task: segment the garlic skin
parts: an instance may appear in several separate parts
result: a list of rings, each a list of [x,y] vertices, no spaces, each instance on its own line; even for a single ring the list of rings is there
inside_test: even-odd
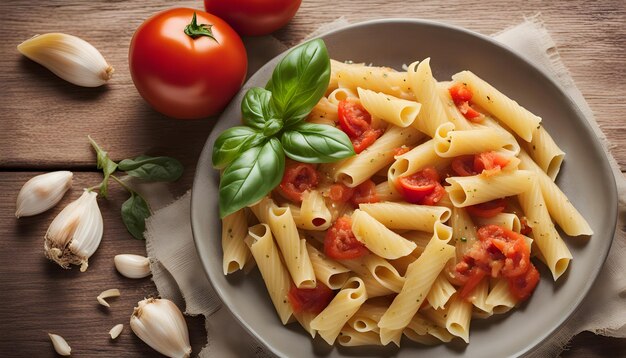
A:
[[[88,87],[97,87],[106,83],[111,78],[114,71],[113,67],[109,65],[102,55],[93,45],[78,37],[61,33],[48,33],[41,35],[36,35],[17,46],[18,51],[30,59],[42,65],[64,80],[79,86]]]
[[[85,190],[79,198],[64,208],[55,218],[50,225],[44,239],[44,252],[46,257],[55,262],[64,268],[69,268],[69,264],[81,265],[80,271],[85,272],[88,266],[88,258],[95,252],[99,245],[103,234],[103,219],[98,206],[96,193]]]
[[[149,298],[138,302],[138,307],[135,307],[130,319],[130,325],[133,332],[142,340],[151,347],[160,353],[169,357],[178,358],[190,357],[191,349],[189,342],[188,329],[182,313],[172,301],[165,299],[159,299]]]
[[[57,171],[39,175],[32,178],[25,183],[18,194],[16,202],[16,209],[15,216],[18,218],[25,216],[32,216],[43,212],[55,206],[62,198],[72,184],[72,180],[73,176],[72,172],[66,171]]]
[[[132,279],[143,278],[149,276],[151,272],[149,265],[149,259],[145,257],[139,255],[129,254],[121,254],[114,257],[114,263],[116,268],[119,273],[128,278],[134,278]]]
[[[71,352],[71,348],[64,338],[58,335],[49,333],[48,334],[51,340],[56,353],[62,356],[70,356]]]
[[[116,297],[120,297],[120,293],[119,289],[109,289],[102,292],[96,297],[98,302],[102,305],[106,307],[110,307],[110,305],[106,300],[106,298]]]

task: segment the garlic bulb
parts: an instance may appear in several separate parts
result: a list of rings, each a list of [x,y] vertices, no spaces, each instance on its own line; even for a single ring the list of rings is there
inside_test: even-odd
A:
[[[41,35],[37,35],[21,43],[17,48],[23,55],[45,67],[63,79],[78,86],[89,87],[97,87],[103,85],[111,78],[114,71],[113,67],[109,65],[100,52],[91,44],[75,36],[61,33],[49,33]]]
[[[139,255],[129,254],[121,254],[114,257],[114,263],[116,268],[119,273],[128,278],[142,278],[147,276],[151,273],[149,265],[149,259],[145,257]]]
[[[133,332],[142,340],[151,347],[162,354],[171,357],[189,357],[191,353],[191,348],[189,343],[188,330],[183,315],[175,304],[171,300],[149,298],[139,302],[130,319],[130,325]]]
[[[57,171],[39,175],[32,178],[25,183],[18,194],[16,204],[16,217],[29,216],[35,215],[43,212],[51,208],[56,205],[71,186],[73,174],[68,171]]]
[[[57,353],[58,354],[62,356],[69,356],[71,353],[71,348],[64,338],[58,335],[49,333],[48,334],[52,342],[54,348]]]
[[[44,248],[46,257],[57,263],[64,268],[68,268],[70,264],[81,265],[80,271],[83,272],[88,268],[88,258],[95,252],[99,245],[103,234],[103,220],[98,206],[96,193],[85,190],[81,197],[71,203],[60,212],[50,225],[44,239]]]

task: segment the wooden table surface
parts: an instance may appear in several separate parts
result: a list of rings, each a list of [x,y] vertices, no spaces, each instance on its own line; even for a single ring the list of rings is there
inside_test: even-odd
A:
[[[129,331],[128,319],[137,300],[157,294],[151,279],[129,280],[117,274],[112,263],[113,256],[120,253],[145,254],[144,242],[131,239],[122,224],[118,210],[126,195],[116,186],[109,200],[99,201],[105,224],[105,233],[99,250],[90,260],[89,271],[81,274],[77,269],[63,270],[43,258],[42,238],[51,220],[65,205],[79,196],[82,188],[94,185],[100,181],[86,137],[89,133],[109,150],[113,159],[118,160],[143,153],[169,155],[179,158],[187,168],[184,177],[171,188],[180,194],[190,187],[197,157],[213,125],[213,120],[179,121],[168,119],[152,110],[138,95],[130,78],[127,62],[128,45],[136,27],[151,14],[172,6],[173,1],[155,0],[148,1],[58,0],[36,2],[21,0],[3,0],[0,4],[0,185],[0,288],[3,299],[0,308],[0,357],[42,357],[55,355],[45,332],[53,332],[64,336],[73,348],[73,355],[82,357],[151,356],[156,354]],[[388,1],[360,0],[339,2],[330,0],[304,0],[299,12],[289,25],[274,35],[288,45],[296,44],[320,25],[344,16],[351,22],[375,18],[410,17],[440,20],[486,34],[497,32],[539,11],[558,46],[562,58],[615,148],[613,153],[623,172],[626,168],[626,128],[623,117],[626,112],[626,56],[626,4],[622,1],[481,1]],[[117,70],[109,86],[93,89],[84,89],[66,83],[36,64],[20,56],[15,46],[36,33],[63,32],[78,35],[94,44]],[[73,188],[57,207],[42,215],[18,220],[14,217],[16,195],[24,182],[37,173],[65,168],[75,172]],[[626,340],[613,339],[582,333],[574,338],[564,357],[626,356]],[[192,345],[197,353],[206,340],[202,318],[188,318]],[[98,305],[95,298],[101,290],[118,287],[123,295],[113,301],[110,310]],[[125,323],[124,333],[114,342],[108,336],[109,329],[117,323]],[[177,1],[174,5],[202,8],[202,1]]]

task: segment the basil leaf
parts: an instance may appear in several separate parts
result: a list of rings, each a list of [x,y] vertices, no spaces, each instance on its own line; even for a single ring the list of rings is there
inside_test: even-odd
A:
[[[108,182],[110,175],[114,173],[118,166],[115,162],[110,159],[107,152],[100,147],[89,135],[88,138],[97,155],[97,168],[102,169],[104,177],[100,185],[99,189],[99,193],[103,198],[107,197],[108,186]]]
[[[247,91],[241,105],[243,119],[243,123],[251,127],[261,131],[265,128],[268,122],[279,120],[275,110],[271,102],[272,93],[264,88],[254,87]],[[281,123],[281,129],[282,127],[282,120]]]
[[[277,112],[282,118],[287,127],[298,122],[308,115],[327,90],[330,78],[330,62],[327,50],[322,40],[316,39],[300,45],[285,56],[275,68],[271,78],[265,88],[272,93],[271,101]]]
[[[285,164],[284,153],[280,142],[277,138],[272,138],[262,146],[249,149],[236,159],[224,172],[221,179],[219,189],[219,203],[220,217],[222,218],[260,200],[282,181]]]
[[[342,131],[332,126],[302,122],[290,130],[283,133],[281,140],[285,154],[290,158],[297,161],[307,163],[323,163],[334,162],[355,155],[353,146],[347,135]]]
[[[125,159],[118,163],[118,169],[125,171],[128,175],[145,180],[158,181],[174,181],[180,178],[183,172],[183,165],[177,160],[170,157],[154,157],[143,155],[132,159]]]
[[[146,201],[138,194],[132,191],[131,192],[131,197],[122,204],[121,209],[121,213],[122,219],[127,229],[132,236],[137,239],[144,239],[143,234],[145,230],[145,220],[151,215],[149,207]]]
[[[213,148],[212,157],[213,167],[220,169],[225,167],[247,150],[253,147],[258,146],[264,141],[264,135],[249,127],[241,126],[237,126],[228,129],[221,133],[215,142]]]

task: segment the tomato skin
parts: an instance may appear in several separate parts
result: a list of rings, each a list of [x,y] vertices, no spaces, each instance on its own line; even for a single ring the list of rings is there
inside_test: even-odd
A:
[[[530,249],[526,243],[523,235],[496,225],[487,225],[478,229],[477,236],[479,240],[475,242],[471,249],[466,252],[462,259],[455,267],[454,280],[462,286],[461,295],[467,296],[484,276],[501,277],[507,279],[512,293],[521,299],[526,299],[533,291],[537,283],[539,275],[529,271],[537,270],[530,261]]]
[[[461,83],[458,83],[449,88],[449,92],[453,101],[457,105],[461,104],[461,103],[470,101],[472,99],[473,95],[472,91],[465,85]]]
[[[288,298],[294,311],[298,313],[304,311],[318,314],[325,309],[335,296],[335,293],[321,282],[317,282],[317,287],[310,289],[297,288],[293,283],[288,293]]]
[[[345,203],[351,200],[354,192],[354,188],[350,188],[345,185],[341,183],[335,183],[330,186],[329,195],[332,201],[338,202]]]
[[[225,21],[205,12],[187,8],[175,8],[160,12],[146,20],[136,31],[131,41],[129,52],[129,67],[133,81],[140,95],[156,110],[170,117],[181,119],[197,119],[215,115],[223,109],[240,89],[246,75],[247,61],[246,51],[241,40],[235,31]],[[195,11],[198,24],[212,24],[211,30],[217,42],[206,36],[201,36],[194,39],[184,33],[184,29],[191,21]]]
[[[476,217],[487,218],[491,218],[503,212],[506,206],[506,200],[502,198],[503,199],[497,199],[483,203],[469,206],[465,208],[469,214]]]
[[[478,173],[483,173],[488,176],[493,175],[497,173],[509,163],[509,159],[493,151],[488,151],[490,152],[485,152],[475,155],[474,160],[474,170]]]
[[[306,191],[317,187],[319,180],[319,175],[313,164],[308,164],[296,162],[288,164],[284,172],[283,178],[278,188],[281,195],[293,202],[298,203],[302,201],[302,194]]]
[[[355,237],[351,227],[352,221],[350,217],[345,216],[338,218],[327,233],[324,242],[324,252],[329,258],[340,260],[354,259],[365,255],[369,253],[369,250],[359,241]]]
[[[409,176],[399,178],[397,183],[401,193],[406,201],[411,203],[425,205],[433,205],[441,199],[445,193],[445,190],[439,182],[439,175],[437,171],[434,167],[427,167]]]
[[[355,207],[362,203],[375,203],[380,201],[376,193],[375,187],[376,187],[375,183],[369,179],[364,182],[353,188],[353,192],[352,196],[350,200]]]
[[[294,16],[298,10],[301,4],[301,0],[204,0],[204,3],[206,11],[220,17],[230,24],[241,36],[257,36],[269,34],[285,26]]]
[[[470,176],[478,174],[478,173],[474,171],[474,155],[466,155],[462,156],[456,157],[452,160],[451,165],[452,170],[459,176]]]

